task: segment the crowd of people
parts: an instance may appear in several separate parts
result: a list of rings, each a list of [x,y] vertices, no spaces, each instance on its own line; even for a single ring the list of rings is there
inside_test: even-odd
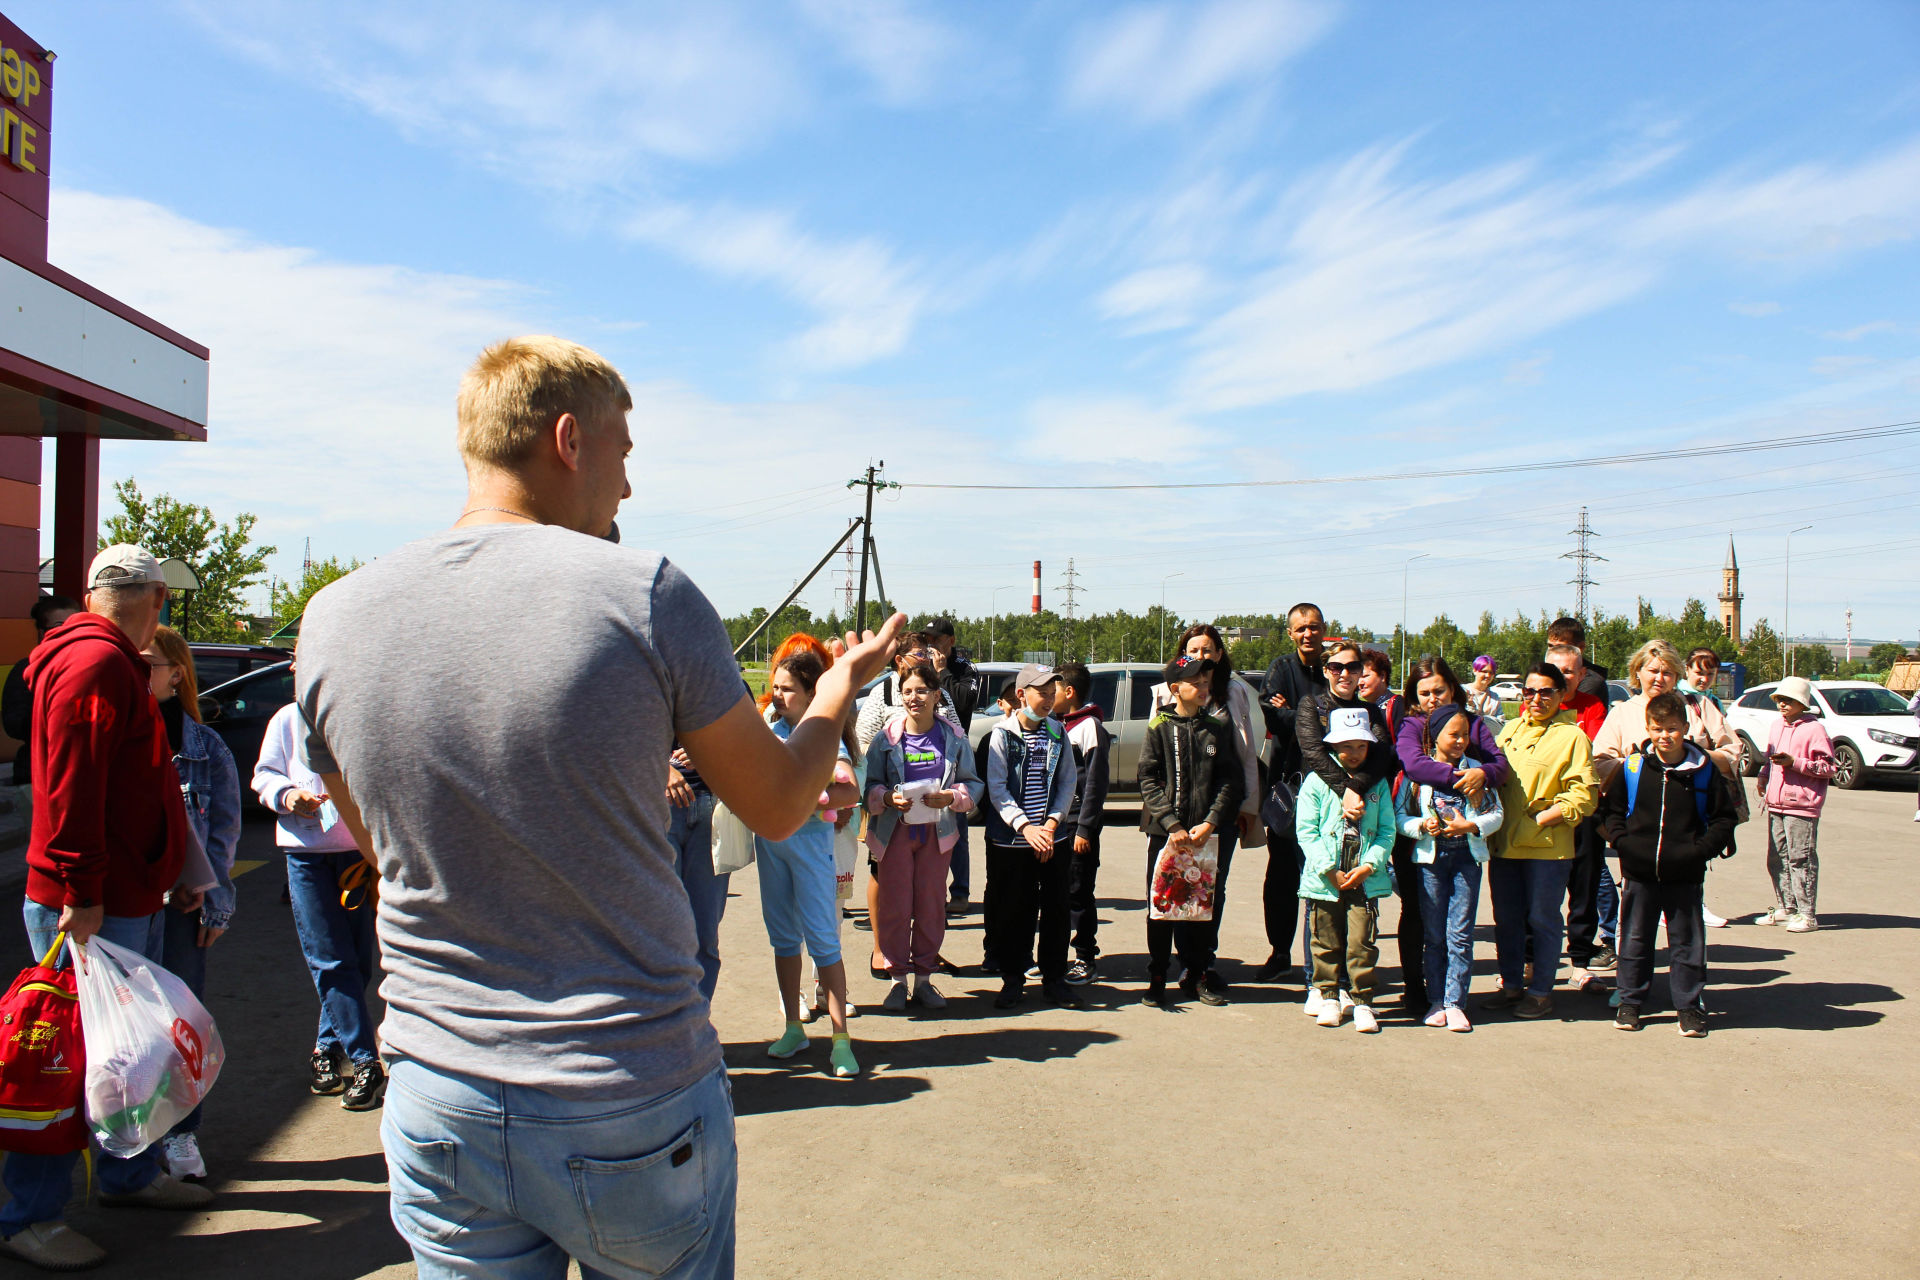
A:
[[[452,527],[386,554],[314,596],[303,623],[294,704],[273,718],[250,786],[276,820],[296,928],[320,1004],[308,1085],[355,1111],[380,1107],[394,1221],[424,1279],[482,1274],[705,1277],[732,1275],[737,1172],[731,1096],[711,1016],[731,870],[752,860],[784,1029],[765,1052],[786,1061],[811,1050],[810,1022],[828,1019],[830,1075],[858,1079],[843,937],[849,919],[871,931],[870,973],[887,984],[881,1012],[942,1012],[948,919],[973,909],[972,826],[980,825],[984,963],[998,1011],[1040,998],[1073,1009],[1102,973],[1097,894],[1112,745],[1085,665],[1026,665],[989,708],[949,620],[780,644],[756,698],[709,600],[666,558],[617,545],[633,400],[618,372],[586,347],[534,336],[489,346],[461,380],[456,422],[469,499]],[[1465,686],[1438,655],[1413,662],[1396,690],[1387,654],[1325,633],[1324,613],[1304,602],[1288,612],[1289,649],[1254,685],[1237,677],[1215,628],[1187,627],[1157,689],[1139,760],[1147,964],[1145,1005],[1230,1002],[1219,937],[1236,853],[1265,844],[1261,904],[1268,954],[1243,981],[1302,984],[1305,1010],[1320,1026],[1381,1030],[1380,904],[1398,897],[1399,1005],[1414,1022],[1465,1033],[1485,1010],[1533,1020],[1551,1014],[1560,979],[1582,991],[1617,967],[1615,1026],[1639,1030],[1663,922],[1680,1033],[1706,1035],[1704,881],[1750,815],[1760,816],[1776,903],[1756,923],[1816,930],[1818,820],[1833,759],[1804,681],[1784,680],[1774,696],[1782,714],[1751,797],[1713,687],[1718,658],[1650,641],[1628,665],[1635,696],[1611,707],[1577,619],[1558,620],[1509,717],[1483,657]],[[191,651],[159,622],[167,591],[153,555],[122,545],[95,559],[85,602],[42,601],[43,641],[0,703],[12,726],[24,699],[34,811],[24,922],[39,954],[60,934],[121,942],[202,989],[208,951],[232,922],[241,779],[222,741],[200,724]],[[78,1269],[104,1255],[63,1224],[78,1154],[7,1159],[4,1249],[43,1268]],[[170,1209],[209,1205],[196,1112],[139,1157],[97,1163],[101,1204]],[[1472,949],[1484,874],[1493,907],[1499,985],[1471,1004]],[[193,839],[219,872],[205,894],[175,887]],[[384,1022],[368,1016],[377,941]],[[501,653],[541,655],[496,680]],[[865,911],[855,906],[862,853],[868,868]]]

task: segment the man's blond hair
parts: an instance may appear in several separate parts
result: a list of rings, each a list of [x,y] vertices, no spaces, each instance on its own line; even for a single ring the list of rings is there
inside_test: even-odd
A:
[[[457,400],[457,436],[459,451],[468,462],[506,468],[522,463],[561,413],[571,413],[589,430],[610,426],[615,414],[632,410],[632,395],[618,372],[599,354],[583,346],[548,334],[509,338],[486,348],[463,377]]]

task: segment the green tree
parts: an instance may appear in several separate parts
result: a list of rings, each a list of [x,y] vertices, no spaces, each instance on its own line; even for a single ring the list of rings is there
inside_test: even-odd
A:
[[[1838,664],[1829,648],[1823,644],[1796,644],[1791,652],[1790,663],[1792,673],[1812,679],[1835,675]]]
[[[322,588],[360,567],[361,561],[354,559],[343,565],[336,556],[304,567],[300,579],[296,582],[270,584],[270,610],[278,626],[283,627],[301,618],[312,596]]]
[[[113,486],[122,511],[106,522],[99,547],[120,543],[140,544],[160,559],[179,558],[191,566],[202,584],[189,600],[173,610],[175,625],[188,639],[232,639],[244,626],[244,593],[265,575],[267,557],[277,552],[274,546],[249,545],[256,516],[242,512],[229,522],[219,523],[210,508],[177,500],[164,493],[146,497],[131,477]]]
[[[1906,650],[1904,645],[1892,642],[1885,642],[1872,646],[1866,657],[1865,671],[1888,672],[1895,662],[1905,655]]]
[[[1751,624],[1741,660],[1746,664],[1748,684],[1759,684],[1779,680],[1782,674],[1782,649],[1778,634],[1771,627],[1764,617]]]

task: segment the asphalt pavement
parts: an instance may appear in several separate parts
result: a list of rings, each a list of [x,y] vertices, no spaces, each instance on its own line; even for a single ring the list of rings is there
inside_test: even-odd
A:
[[[862,1079],[830,1080],[825,1042],[786,1064],[763,1054],[781,1026],[752,871],[737,876],[722,939],[726,963],[714,1012],[733,1077],[741,1157],[740,1274],[745,1277],[936,1277],[1453,1276],[1873,1277],[1920,1274],[1920,1139],[1912,1103],[1920,1026],[1904,995],[1920,976],[1920,834],[1910,789],[1832,794],[1822,828],[1821,932],[1805,936],[1744,924],[1709,935],[1711,1036],[1679,1038],[1658,978],[1647,1028],[1634,1036],[1612,1031],[1605,998],[1558,994],[1556,1017],[1534,1024],[1490,1016],[1464,1036],[1389,1019],[1379,1036],[1319,1028],[1300,1014],[1301,985],[1234,985],[1231,1006],[1163,1012],[1137,1004],[1144,973],[1144,839],[1116,812],[1102,869],[1103,966],[1084,1013],[1053,1009],[1036,997],[1013,1013],[991,1009],[992,978],[946,979],[944,1015],[886,1015],[863,960],[872,935],[846,928]],[[209,1102],[203,1144],[220,1198],[212,1212],[185,1216],[74,1206],[71,1221],[115,1252],[102,1276],[322,1280],[413,1274],[388,1220],[377,1114],[352,1115],[304,1090],[315,1010],[265,823],[247,824],[236,926],[211,957],[209,998],[230,1057]],[[1222,951],[1236,979],[1266,955],[1257,901],[1264,851],[1238,858],[1228,890]],[[1768,903],[1762,846],[1749,826],[1741,854],[1712,873],[1708,905],[1748,919]],[[978,914],[954,922],[945,954],[965,966],[979,963]],[[1475,995],[1491,989],[1491,914],[1482,903]],[[1,930],[15,964],[27,963],[19,931]],[[1389,992],[1398,975],[1390,936],[1381,961]]]

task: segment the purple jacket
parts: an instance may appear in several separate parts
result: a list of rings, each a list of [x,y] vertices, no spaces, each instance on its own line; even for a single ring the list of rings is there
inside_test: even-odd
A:
[[[1424,713],[1408,713],[1403,720],[1396,737],[1396,750],[1406,777],[1417,783],[1449,789],[1453,787],[1455,770],[1426,751],[1423,742],[1427,720]],[[1468,754],[1485,762],[1484,769],[1489,785],[1496,788],[1505,784],[1511,772],[1508,762],[1482,717],[1469,713],[1471,724]]]

